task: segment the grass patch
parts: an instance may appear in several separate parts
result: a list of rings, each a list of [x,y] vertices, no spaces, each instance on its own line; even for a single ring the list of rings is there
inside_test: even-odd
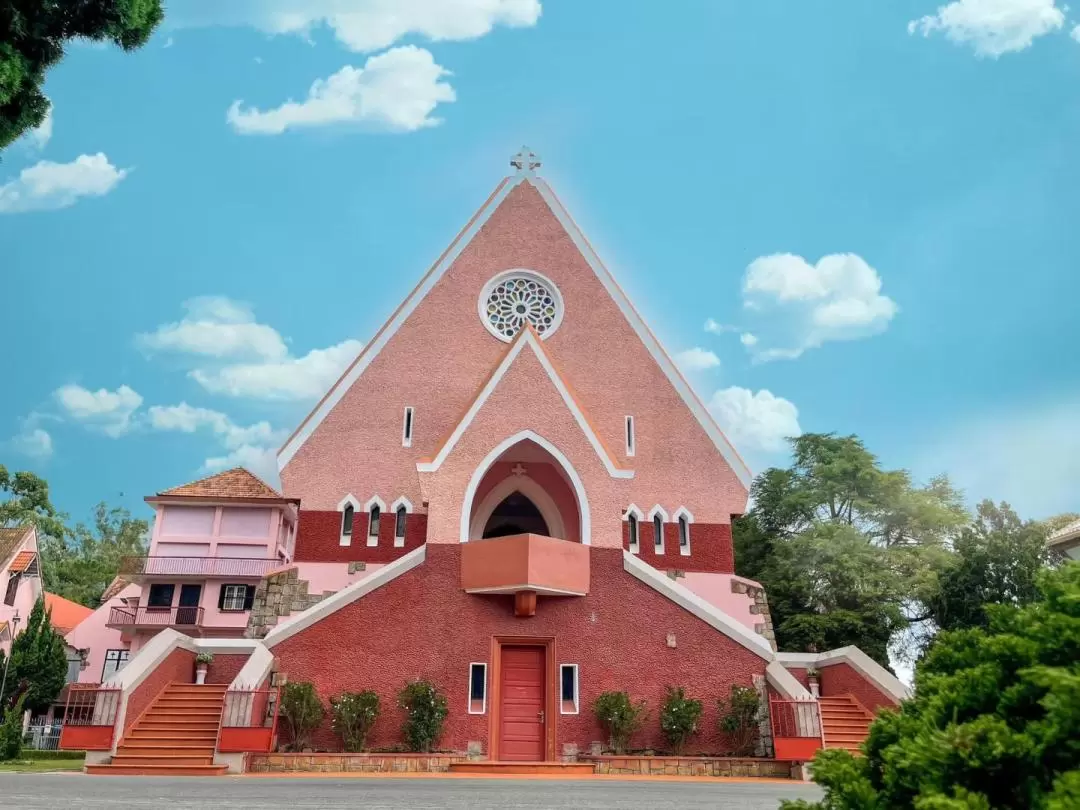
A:
[[[66,771],[81,771],[84,763],[80,760],[11,760],[0,762],[0,773],[9,772],[43,772]]]

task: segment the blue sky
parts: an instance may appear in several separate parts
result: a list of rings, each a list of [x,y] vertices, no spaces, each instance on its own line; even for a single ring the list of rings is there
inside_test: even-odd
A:
[[[755,470],[786,460],[781,437],[799,431],[857,432],[888,466],[911,468],[920,478],[947,471],[971,498],[1007,499],[1032,518],[1080,507],[1080,356],[1077,352],[1080,242],[1080,17],[1053,0],[901,0],[887,4],[852,0],[685,0],[679,3],[548,0],[411,0],[393,6],[379,0],[171,0],[168,22],[140,53],[79,44],[47,79],[54,112],[47,126],[7,150],[0,165],[0,231],[7,359],[0,405],[0,461],[48,477],[58,506],[83,520],[99,499],[145,512],[141,497],[237,462],[265,471],[278,444],[399,302],[508,169],[508,156],[525,142],[543,156],[543,171]]]

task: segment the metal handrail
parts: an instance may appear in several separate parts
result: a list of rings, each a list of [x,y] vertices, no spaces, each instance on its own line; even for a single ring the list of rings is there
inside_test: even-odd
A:
[[[122,558],[119,570],[119,575],[192,576],[217,576],[247,578],[261,578],[282,563],[275,558],[188,557],[180,556],[147,555],[149,556],[127,556]]]
[[[202,625],[204,609],[200,607],[177,606],[165,608],[120,606],[111,608],[107,626],[159,627],[197,627]]]

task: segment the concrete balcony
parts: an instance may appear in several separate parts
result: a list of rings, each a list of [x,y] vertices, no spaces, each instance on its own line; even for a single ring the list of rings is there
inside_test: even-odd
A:
[[[204,611],[202,607],[187,607],[151,608],[141,606],[137,607],[115,607],[111,609],[106,627],[122,630],[134,630],[176,628],[181,629],[199,628],[203,625]]]
[[[210,578],[240,579],[260,579],[273,570],[285,564],[274,558],[181,557],[175,556],[129,556],[123,558],[118,573],[127,579],[136,582],[148,577],[166,577],[177,580],[197,580]]]
[[[462,587],[466,592],[476,594],[512,594],[516,596],[515,611],[518,615],[533,615],[536,595],[583,596],[589,592],[590,564],[589,547],[579,543],[533,534],[522,534],[467,542],[462,546],[461,569]]]

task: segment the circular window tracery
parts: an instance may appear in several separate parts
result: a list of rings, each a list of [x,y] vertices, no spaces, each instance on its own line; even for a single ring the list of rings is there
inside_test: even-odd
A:
[[[531,271],[513,270],[497,275],[485,287],[479,301],[479,314],[487,329],[500,340],[510,342],[528,322],[543,339],[555,331],[561,322],[563,311],[561,295],[553,283],[545,277]]]

